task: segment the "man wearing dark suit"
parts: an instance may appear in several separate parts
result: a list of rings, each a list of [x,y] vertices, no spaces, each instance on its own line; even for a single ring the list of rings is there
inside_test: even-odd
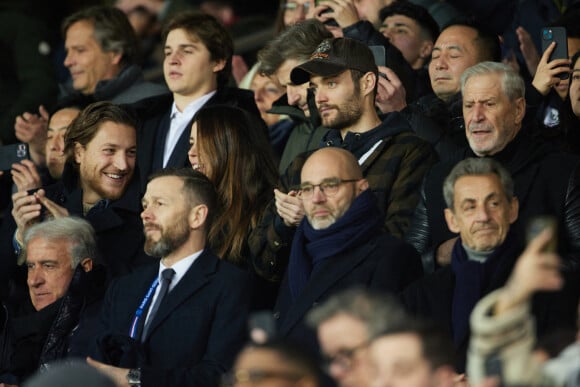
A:
[[[148,98],[132,105],[143,124],[139,129],[138,140],[139,166],[142,190],[144,189],[149,175],[162,168],[189,166],[187,154],[190,147],[189,138],[194,116],[201,107],[211,105],[231,105],[241,107],[260,118],[260,114],[255,104],[252,91],[226,87],[231,71],[231,62],[233,50],[233,42],[227,31],[214,17],[205,14],[188,12],[175,16],[165,27],[163,34],[165,45],[164,74],[165,80],[172,94]]]
[[[323,301],[336,292],[355,285],[360,285],[388,292],[398,292],[423,273],[418,255],[411,246],[382,231],[383,218],[377,206],[376,199],[363,175],[357,160],[353,154],[341,148],[329,147],[314,152],[307,160],[302,168],[299,195],[303,202],[305,216],[296,231],[292,244],[287,273],[282,283],[274,310],[279,334],[302,342],[318,353],[315,332],[307,328],[302,320],[312,306]]]
[[[217,386],[221,374],[231,367],[235,355],[246,339],[246,324],[249,300],[246,273],[216,256],[205,248],[207,232],[215,210],[216,194],[210,181],[199,172],[186,168],[177,170],[163,170],[151,178],[144,197],[142,217],[146,236],[145,249],[148,254],[162,257],[159,263],[119,279],[111,285],[105,298],[102,314],[105,334],[100,337],[98,355],[102,363],[89,358],[88,362],[111,376],[119,386]]]

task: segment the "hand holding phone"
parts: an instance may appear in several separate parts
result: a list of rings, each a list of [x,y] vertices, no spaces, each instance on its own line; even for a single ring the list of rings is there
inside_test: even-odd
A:
[[[545,52],[554,42],[555,44],[546,62],[551,62],[558,59],[568,59],[567,35],[565,27],[544,27],[541,33],[542,51]],[[568,71],[563,71],[558,74],[560,79],[566,79],[570,76]]]

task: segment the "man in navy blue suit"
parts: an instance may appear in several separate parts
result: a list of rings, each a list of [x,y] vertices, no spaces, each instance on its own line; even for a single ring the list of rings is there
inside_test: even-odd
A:
[[[112,283],[105,298],[102,314],[105,332],[99,339],[98,355],[100,361],[88,359],[89,363],[112,377],[119,386],[218,386],[220,375],[232,366],[234,357],[245,341],[249,299],[246,273],[216,256],[206,248],[206,237],[217,200],[214,187],[204,175],[189,168],[174,170],[163,170],[152,176],[142,202],[144,210],[141,215],[146,238],[145,250],[149,255],[162,257],[159,263],[135,272]]]

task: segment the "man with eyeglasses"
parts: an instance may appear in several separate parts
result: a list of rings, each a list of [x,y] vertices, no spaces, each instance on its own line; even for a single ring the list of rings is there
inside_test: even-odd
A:
[[[280,336],[297,340],[318,353],[318,345],[314,331],[306,327],[303,320],[312,306],[324,301],[333,294],[356,285],[364,286],[386,292],[399,292],[412,280],[421,276],[422,269],[419,257],[410,246],[381,230],[383,217],[377,206],[377,201],[368,184],[354,155],[345,149],[330,147],[318,150],[309,157],[303,166],[298,196],[303,202],[305,217],[299,224],[292,243],[288,267],[274,309],[274,316]]]
[[[337,293],[321,304],[310,311],[307,316],[307,324],[316,329],[324,361],[325,370],[336,382],[340,387],[368,387],[375,371],[370,367],[371,363],[369,348],[372,338],[384,330],[407,321],[407,315],[394,297],[375,292],[371,292],[361,286]]]

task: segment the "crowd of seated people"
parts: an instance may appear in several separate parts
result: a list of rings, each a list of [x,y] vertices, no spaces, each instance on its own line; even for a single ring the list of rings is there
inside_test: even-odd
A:
[[[61,55],[51,53],[38,29],[20,44],[42,56],[32,74],[44,72],[50,58],[54,77],[26,103],[0,109],[1,122],[13,121],[8,129],[2,127],[0,150],[5,167],[0,176],[0,385],[13,386],[57,383],[82,383],[98,386],[399,386],[580,386],[579,314],[580,310],[580,57],[579,2],[510,2],[378,0],[280,0],[277,11],[235,0],[121,0],[105,5],[70,5],[58,22],[14,5],[3,5],[17,21],[35,18],[61,32]],[[9,59],[0,69],[17,73],[5,93],[33,93],[25,68],[17,68],[23,54],[10,51]],[[257,20],[272,20],[258,49],[237,35],[248,26],[254,35]],[[565,27],[567,40],[542,45],[542,28]],[[0,28],[1,42],[20,41]],[[18,143],[20,161],[7,151]]]

